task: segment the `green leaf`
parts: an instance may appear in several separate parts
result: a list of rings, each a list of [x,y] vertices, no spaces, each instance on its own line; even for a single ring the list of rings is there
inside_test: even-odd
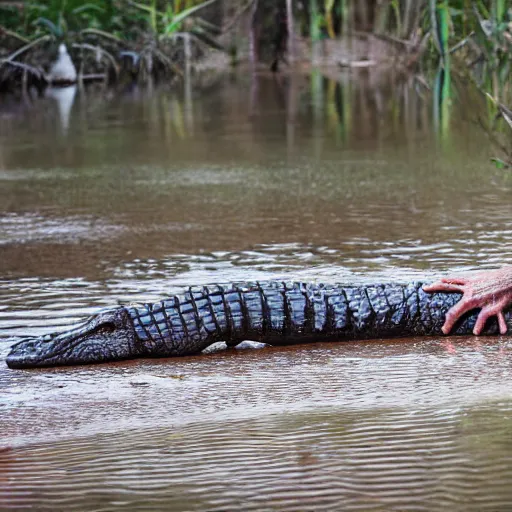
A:
[[[498,158],[494,157],[489,159],[491,160],[490,161],[494,163],[497,169],[505,169],[510,167],[510,165],[506,162]]]
[[[46,18],[41,17],[37,19],[36,19],[33,24],[35,25],[39,25],[46,26],[49,31],[56,37],[61,37],[62,35],[62,31],[60,27],[56,25],[50,20]]]
[[[154,10],[151,6],[147,6],[143,4],[138,3],[133,1],[129,1],[130,4],[137,8],[141,10],[143,10],[151,14],[152,14]]]
[[[119,43],[123,43],[123,40],[119,37],[114,34],[98,29],[92,28],[88,28],[81,31],[82,34],[88,34],[97,35],[103,37],[107,39],[110,39]]]
[[[78,7],[72,10],[71,12],[76,15],[87,11],[94,10],[101,13],[105,12],[105,9],[97,5],[90,3],[89,3]]]
[[[464,13],[464,11],[460,9],[452,8],[454,7],[449,7],[448,9],[451,17],[453,17],[462,16]]]
[[[181,23],[187,18],[196,12],[213,3],[218,0],[207,0],[201,4],[191,7],[180,12],[179,14],[175,15],[172,21],[166,28],[166,32],[169,33],[174,32],[178,30]]]
[[[506,4],[509,0],[495,0],[494,4],[495,10],[495,15],[497,22],[501,22],[503,20],[506,10]]]
[[[448,50],[449,29],[451,22],[449,10],[445,4],[441,4],[441,5],[437,7],[438,15],[438,22],[439,40],[443,56],[445,55]]]

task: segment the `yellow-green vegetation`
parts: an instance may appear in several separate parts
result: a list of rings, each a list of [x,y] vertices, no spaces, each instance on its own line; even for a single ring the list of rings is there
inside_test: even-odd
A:
[[[35,1],[29,0],[24,2],[16,2],[0,3],[0,22],[3,28],[9,31],[8,35],[30,39],[46,34],[50,34],[58,38],[73,37],[84,30],[93,29],[122,40],[133,40],[149,30],[157,34],[168,34],[181,30],[187,18],[197,14],[199,10],[217,0],[177,0],[173,2],[153,0],[142,0],[138,2],[130,0],[91,0],[87,2],[76,0],[61,0]],[[195,31],[194,22],[188,28]]]
[[[59,43],[66,43],[71,52],[80,53],[79,58],[82,64],[96,60],[97,65],[102,59],[104,65],[118,71],[120,60],[128,57],[132,64],[132,71],[138,72],[144,70],[152,74],[160,72],[179,73],[187,58],[191,58],[192,52],[189,47],[194,43],[199,47],[222,47],[215,38],[220,32],[219,28],[201,17],[202,10],[218,2],[214,0],[177,0],[173,2],[158,0],[93,0],[86,2],[75,0],[50,0],[45,2],[29,0],[25,2],[0,3],[0,49],[0,70],[7,68],[11,71],[20,69],[38,76],[44,76],[43,69],[39,64],[45,62],[45,56],[52,52]]]
[[[456,83],[461,80],[472,80],[485,96],[488,105],[489,119],[479,121],[493,139],[500,140],[500,136],[508,137],[512,123],[512,113],[507,120],[505,104],[512,105],[512,88],[510,79],[512,58],[512,4],[507,0],[308,0],[308,25],[304,19],[304,12],[300,13],[298,26],[302,28],[302,34],[308,30],[312,41],[369,33],[399,46],[404,56],[402,66],[407,72],[419,74],[432,91],[433,113],[437,131],[442,139],[449,134],[450,111]],[[497,165],[511,165],[512,160],[511,151],[506,151],[507,143],[502,141],[499,146],[507,162],[495,158]]]
[[[506,104],[510,93],[509,78],[512,52],[512,10],[507,0],[174,0],[92,0],[85,2],[74,0],[27,0],[0,4],[0,76],[3,68],[17,69],[17,65],[27,72],[42,73],[38,58],[29,57],[52,42],[55,50],[58,43],[65,42],[72,53],[81,52],[79,62],[91,63],[89,71],[99,71],[92,61],[102,60],[104,66],[117,70],[122,60],[131,60],[135,74],[142,70],[157,75],[161,72],[177,74],[196,56],[206,47],[222,48],[219,36],[233,26],[232,20],[246,19],[244,31],[252,31],[252,43],[260,60],[276,61],[273,70],[278,70],[277,61],[288,53],[291,40],[319,41],[369,33],[400,47],[406,69],[415,70],[427,62],[441,67],[444,74],[442,96],[446,102],[450,97],[450,74],[463,70],[485,91]],[[308,58],[311,54],[293,55],[292,61]],[[231,19],[223,17],[229,11]]]

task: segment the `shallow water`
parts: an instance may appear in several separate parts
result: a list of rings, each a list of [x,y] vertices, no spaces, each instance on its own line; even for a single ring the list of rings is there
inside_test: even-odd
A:
[[[300,346],[259,351],[237,351],[176,360],[147,360],[98,366],[31,371],[9,371],[2,361],[17,336],[55,331],[104,306],[133,301],[151,301],[193,284],[275,278],[349,282],[430,279],[448,271],[474,270],[512,262],[511,182],[505,171],[494,170],[488,160],[497,153],[467,109],[455,101],[448,130],[435,129],[431,96],[413,79],[365,72],[336,76],[226,77],[194,91],[79,91],[58,103],[54,94],[22,105],[0,104],[0,432],[0,509],[37,507],[42,510],[142,510],[323,509],[370,510],[506,510],[511,503],[509,422],[511,411],[510,339],[422,339]]]

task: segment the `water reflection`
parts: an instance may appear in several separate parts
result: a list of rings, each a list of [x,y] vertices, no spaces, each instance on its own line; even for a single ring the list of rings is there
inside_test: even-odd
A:
[[[63,134],[66,134],[69,128],[71,112],[77,90],[77,86],[75,85],[64,87],[48,87],[45,92],[45,96],[54,100],[57,106],[59,115],[60,127]]]
[[[147,162],[147,157],[153,153],[157,162],[166,157],[168,162],[183,158],[188,146],[180,148],[179,140],[194,138],[194,148],[200,151],[197,157],[210,155],[216,162],[223,153],[227,162],[233,152],[241,159],[259,160],[268,153],[268,144],[274,142],[279,155],[285,147],[292,163],[305,154],[325,158],[324,150],[330,153],[337,148],[358,148],[375,149],[390,139],[402,144],[404,136],[410,144],[422,137],[429,139],[428,131],[439,116],[433,109],[425,81],[415,76],[405,76],[386,70],[313,71],[310,77],[305,74],[236,76],[203,84],[201,89],[193,91],[190,82],[185,83],[182,91],[155,90],[154,86],[143,88],[133,84],[121,91],[105,90],[103,85],[95,85],[79,92],[79,102],[73,114],[77,128],[68,142],[74,157],[67,165],[84,166],[117,162],[116,144],[130,150],[126,158],[139,154],[135,162]],[[26,113],[11,120],[11,126],[0,127],[2,146],[12,144],[13,128],[17,138],[27,140],[26,127],[37,133],[37,140],[45,139],[43,130],[48,116],[48,104],[36,99]],[[56,100],[62,132],[68,131],[76,87],[46,89],[46,97]],[[50,145],[47,158],[40,162],[41,167],[63,165],[58,153],[61,148]],[[11,163],[34,160],[34,154],[19,155],[13,146]],[[222,153],[216,144],[224,145],[236,135],[238,147],[222,148]],[[210,136],[213,144],[204,144]],[[101,152],[90,155],[92,148]],[[4,166],[12,167],[8,160]]]
[[[70,511],[91,508],[102,511],[122,509],[137,510],[157,509],[176,510],[259,510],[263,508],[285,510],[388,510],[392,508],[422,510],[442,509],[459,510],[506,510],[512,497],[508,482],[511,477],[510,458],[503,458],[501,450],[509,444],[505,416],[510,414],[510,404],[496,404],[480,410],[464,409],[426,410],[412,414],[402,411],[380,411],[371,414],[350,412],[276,415],[248,422],[240,421],[129,433],[119,437],[104,436],[63,443],[54,448],[43,447],[0,455],[0,460],[12,482],[3,500],[5,508],[24,507],[37,504],[39,511],[61,506]]]
[[[71,126],[64,145],[55,129],[49,129],[46,99],[0,126],[0,201],[5,207],[0,219],[1,274],[5,281],[7,311],[21,306],[14,291],[20,279],[37,279],[42,303],[47,280],[84,278],[93,291],[97,282],[122,282],[116,269],[138,267],[132,299],[141,300],[139,291],[154,287],[147,282],[164,278],[169,291],[182,274],[190,282],[296,275],[326,280],[353,279],[355,274],[377,279],[408,278],[422,273],[500,265],[512,261],[510,184],[505,177],[488,166],[489,145],[483,147],[481,129],[468,120],[467,109],[453,107],[445,129],[453,130],[440,149],[434,130],[438,98],[434,102],[417,78],[376,70],[333,72],[326,78],[317,72],[312,78],[302,75],[255,75],[249,82],[243,75],[203,84],[204,91],[153,91],[132,87],[120,95],[100,88],[77,92],[77,102],[69,113]],[[220,254],[200,270],[194,263],[197,254]],[[107,300],[126,299],[124,292],[113,286]],[[86,309],[96,304],[95,293],[83,296]],[[161,271],[150,270],[143,262],[154,261]],[[261,259],[246,258],[247,254],[262,254]],[[56,309],[66,311],[65,300]]]

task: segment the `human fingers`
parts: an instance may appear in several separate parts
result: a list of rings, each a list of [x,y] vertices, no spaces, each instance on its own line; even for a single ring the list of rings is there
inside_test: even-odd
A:
[[[489,318],[495,314],[493,311],[488,308],[483,307],[480,313],[479,312],[473,331],[474,335],[479,335],[482,331],[485,326],[485,324]]]
[[[505,335],[507,332],[508,328],[504,315],[502,311],[500,311],[497,315],[498,319],[500,334]]]
[[[508,329],[504,315],[502,311],[502,305],[498,303],[491,306],[484,307],[480,312],[477,318],[473,331],[475,335],[479,335],[482,331],[485,326],[486,321],[493,316],[497,316],[499,330],[502,335],[506,334]]]
[[[449,334],[455,324],[462,315],[475,307],[474,301],[470,299],[462,299],[448,311],[445,318],[445,322],[442,328],[443,334]]]
[[[459,276],[449,276],[440,279],[440,282],[450,284],[456,284],[463,285],[467,284],[468,280],[468,278],[467,277]]]
[[[451,283],[444,282],[441,280],[428,285],[424,285],[423,288],[424,291],[429,293],[438,292],[456,292],[463,293],[464,291],[462,285]]]

